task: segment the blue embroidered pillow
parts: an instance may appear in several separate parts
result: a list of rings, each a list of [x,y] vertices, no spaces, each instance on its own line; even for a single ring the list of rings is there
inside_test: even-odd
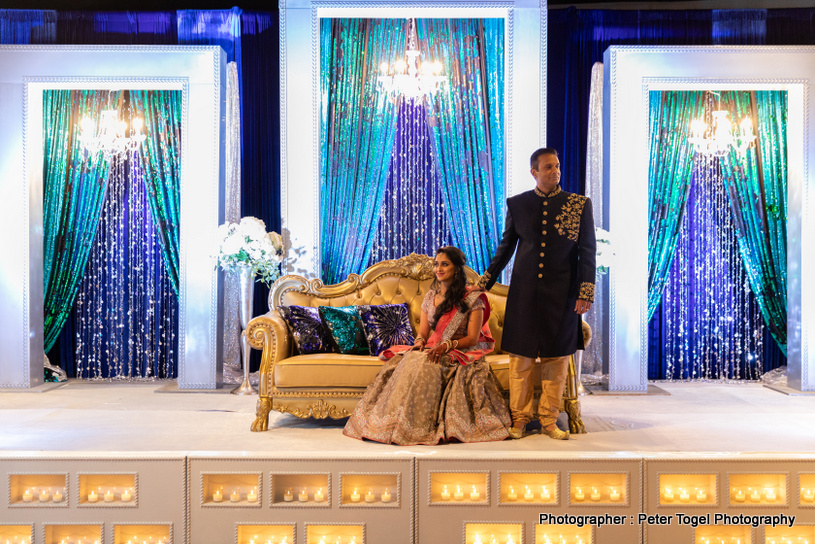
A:
[[[306,354],[326,352],[332,352],[331,346],[320,318],[318,308],[301,306],[283,306],[276,308],[287,324],[300,354]]]
[[[395,345],[413,345],[414,337],[409,318],[409,312],[407,304],[369,305],[363,305],[357,306],[371,353],[377,356],[386,349]]]
[[[356,306],[337,307],[321,306],[319,310],[319,315],[329,334],[337,351],[343,354],[368,354],[369,350],[362,324]]]

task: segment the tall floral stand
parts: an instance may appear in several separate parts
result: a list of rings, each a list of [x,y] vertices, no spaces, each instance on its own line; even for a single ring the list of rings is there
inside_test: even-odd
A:
[[[241,357],[243,372],[243,380],[240,386],[231,391],[232,394],[239,395],[253,395],[257,393],[250,382],[250,359],[251,349],[246,331],[248,324],[252,317],[252,313],[254,293],[255,274],[250,267],[242,266],[239,270],[239,283],[240,301],[239,310],[240,324],[242,329],[241,338]]]

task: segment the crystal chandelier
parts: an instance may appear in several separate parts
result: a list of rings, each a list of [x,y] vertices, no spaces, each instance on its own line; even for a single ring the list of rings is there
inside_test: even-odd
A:
[[[79,140],[82,146],[92,154],[102,152],[108,155],[113,155],[135,151],[147,137],[142,133],[143,123],[142,118],[134,117],[131,122],[131,126],[129,130],[125,121],[119,119],[118,110],[102,110],[98,126],[93,119],[86,117],[81,121],[80,126]]]
[[[382,90],[396,99],[403,96],[412,100],[421,98],[426,95],[439,91],[446,80],[441,62],[437,61],[426,61],[420,64],[419,59],[422,53],[418,50],[417,41],[415,19],[411,18],[409,24],[407,46],[404,59],[397,60],[391,67],[384,61],[380,66],[381,74],[378,78],[379,84]]]
[[[737,125],[733,125],[729,119],[729,112],[721,109],[719,104],[719,109],[708,114],[708,120],[701,118],[691,121],[690,126],[691,135],[688,140],[693,146],[695,153],[711,156],[720,157],[728,154],[732,148],[740,154],[744,155],[756,137],[753,131],[752,119],[748,115]]]

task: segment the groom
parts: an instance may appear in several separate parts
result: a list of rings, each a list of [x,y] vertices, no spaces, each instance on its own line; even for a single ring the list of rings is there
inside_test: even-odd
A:
[[[532,369],[537,357],[541,360],[541,394],[538,410],[543,433],[554,439],[568,439],[570,434],[557,428],[556,423],[565,386],[569,357],[583,347],[581,315],[590,310],[594,295],[596,241],[591,202],[587,197],[562,191],[560,187],[560,164],[556,149],[543,147],[531,155],[531,173],[536,182],[534,189],[507,199],[507,215],[502,240],[491,263],[477,285],[489,290],[514,253],[515,258],[506,306],[506,314],[501,350],[510,353],[510,406],[513,424],[509,434],[513,438],[523,438],[527,423],[531,420],[533,396]]]

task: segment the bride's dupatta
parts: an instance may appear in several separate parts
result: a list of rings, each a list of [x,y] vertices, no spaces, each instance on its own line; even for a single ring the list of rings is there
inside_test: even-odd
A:
[[[467,348],[452,350],[446,354],[463,365],[477,361],[494,350],[494,342],[488,324],[490,313],[490,306],[485,292],[470,290],[464,300],[468,308],[472,307],[476,300],[483,297],[484,309],[481,329],[476,345]],[[425,346],[427,348],[431,348],[437,344],[450,340],[455,333],[460,327],[463,321],[469,317],[469,313],[460,311],[455,307],[441,316]],[[379,357],[385,361],[397,355],[402,354],[413,349],[413,346],[397,345],[389,348],[382,352]]]

